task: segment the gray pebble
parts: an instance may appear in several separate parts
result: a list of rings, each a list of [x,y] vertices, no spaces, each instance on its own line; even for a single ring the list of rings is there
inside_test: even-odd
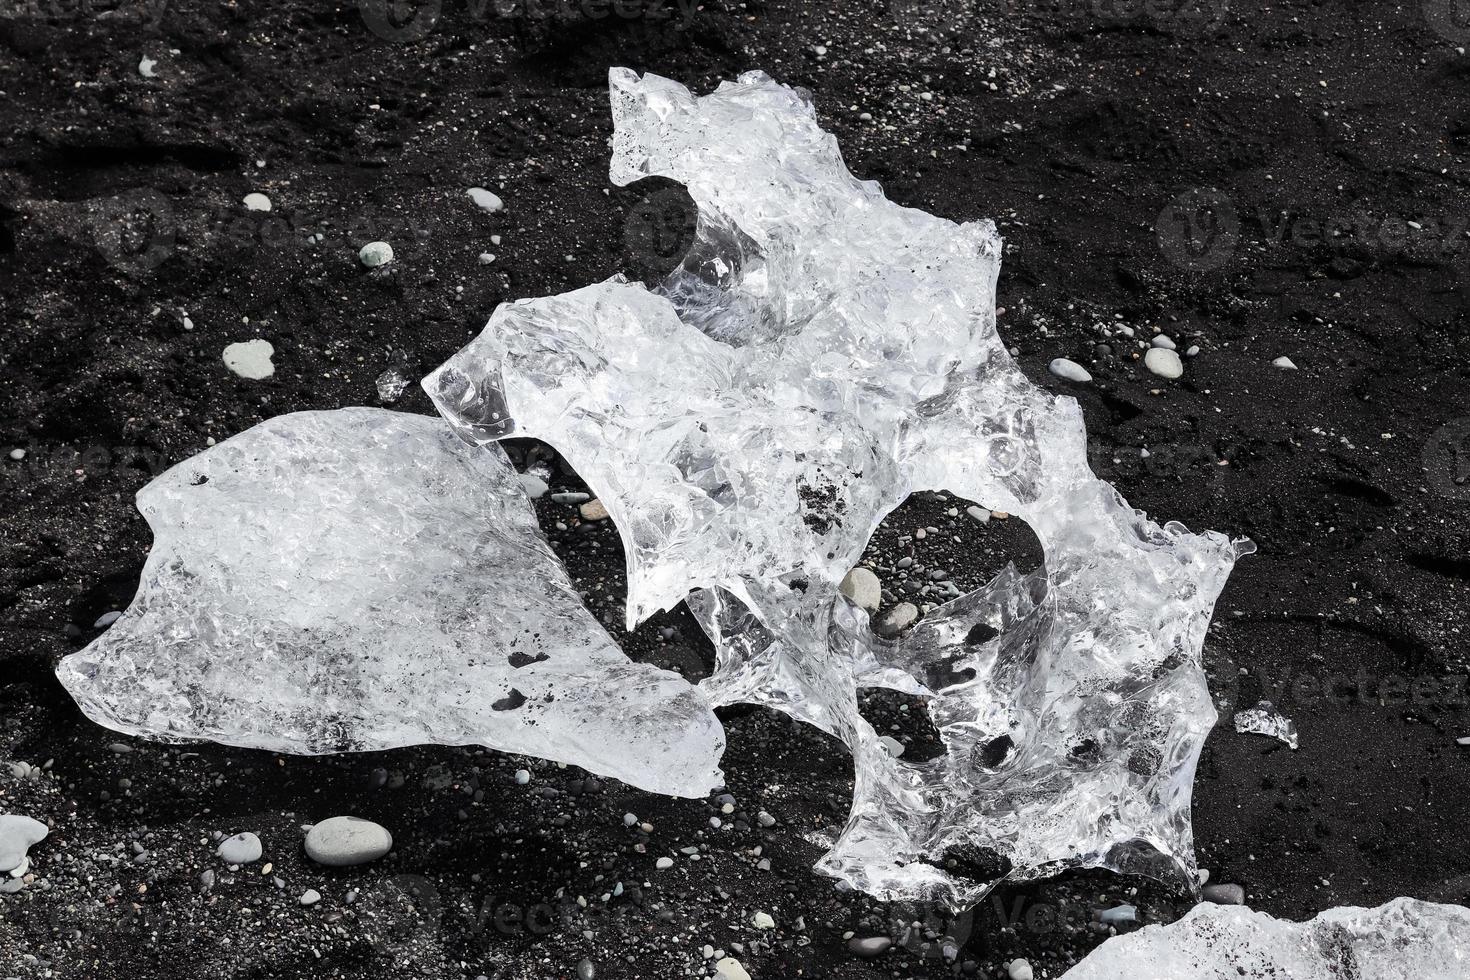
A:
[[[8,873],[20,867],[26,861],[29,848],[45,839],[50,831],[45,824],[28,816],[7,814],[0,816],[0,874]]]
[[[896,606],[878,620],[875,630],[880,636],[893,637],[897,635],[916,621],[919,615],[919,610],[913,603],[903,602]]]
[[[881,604],[881,582],[871,570],[860,566],[849,571],[840,584],[840,591],[860,607],[870,613],[876,612]]]
[[[1058,377],[1076,383],[1086,383],[1092,380],[1091,374],[1079,364],[1067,358],[1056,358],[1049,363],[1049,372]]]
[[[854,937],[847,942],[848,950],[858,957],[870,959],[878,957],[892,947],[892,940],[887,937],[872,937],[864,938]]]
[[[305,849],[308,856],[317,863],[329,866],[354,866],[377,860],[387,854],[392,849],[393,837],[387,829],[371,821],[349,816],[338,816],[324,820],[312,827],[305,840]]]
[[[1215,904],[1242,905],[1246,904],[1246,896],[1243,886],[1236,884],[1222,884],[1205,885],[1202,893],[1204,900]]]
[[[320,902],[322,898],[321,894],[315,889],[308,889],[298,899],[300,905],[310,907]]]
[[[226,864],[233,865],[249,864],[260,859],[263,854],[262,842],[255,833],[243,832],[222,840],[217,849],[217,854]]]
[[[595,980],[596,972],[595,964],[589,959],[584,958],[577,964],[577,974],[578,980]]]

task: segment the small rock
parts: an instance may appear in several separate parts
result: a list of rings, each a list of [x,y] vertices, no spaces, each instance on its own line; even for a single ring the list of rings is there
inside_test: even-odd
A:
[[[478,255],[478,263],[481,265],[489,265],[495,262],[496,258],[494,254],[487,252],[483,252]]]
[[[752,980],[751,976],[737,959],[730,957],[724,957],[717,962],[715,966],[716,976],[724,980]]]
[[[364,245],[359,252],[359,260],[363,266],[370,268],[377,268],[392,262],[394,258],[393,249],[387,242],[376,241]]]
[[[1178,355],[1175,351],[1166,348],[1156,347],[1151,347],[1145,355],[1144,362],[1147,369],[1156,375],[1168,379],[1175,379],[1180,377],[1183,372],[1182,364]]]
[[[156,77],[155,67],[157,63],[155,59],[144,56],[140,59],[138,66],[138,71],[141,76],[147,78],[152,78]]]
[[[1056,358],[1049,363],[1049,371],[1054,375],[1063,379],[1077,383],[1086,383],[1092,380],[1090,372],[1072,360],[1065,358]]]
[[[655,865],[657,870],[667,870],[673,867],[674,863],[672,858],[665,856],[657,859]]]
[[[881,604],[881,583],[877,575],[867,568],[857,567],[849,571],[840,584],[840,591],[861,608],[871,614],[877,611]]]
[[[492,213],[502,210],[504,206],[503,201],[495,194],[483,188],[477,187],[468,188],[467,194],[477,206],[486,211]]]
[[[898,604],[878,620],[874,630],[881,636],[890,637],[896,636],[916,621],[919,614],[918,607],[911,603],[905,602]]]
[[[1151,342],[1151,346],[1155,348],[1167,349],[1173,351],[1178,349],[1174,341],[1166,335],[1160,334],[1154,337]]]
[[[315,889],[309,889],[300,895],[298,901],[303,906],[312,906],[320,902],[322,898],[321,894]]]
[[[254,339],[249,341],[233,343],[227,346],[222,353],[222,359],[227,368],[239,376],[251,380],[261,380],[269,377],[275,372],[272,360],[275,348],[265,339]]]
[[[263,854],[262,842],[255,833],[243,832],[222,840],[217,849],[217,856],[229,865],[244,865],[260,860]]]
[[[1202,891],[1203,900],[1216,904],[1239,905],[1246,905],[1246,896],[1243,886],[1236,884],[1222,884],[1206,885]]]
[[[531,775],[529,771],[525,769],[518,769],[515,774],[515,782],[519,785],[527,785],[531,780]]]
[[[982,523],[988,523],[991,518],[991,513],[989,509],[981,507],[977,505],[969,505],[966,509],[966,513],[975,520]]]
[[[763,930],[770,930],[776,927],[775,919],[767,913],[762,911],[756,911],[752,917],[752,924],[755,928]]]
[[[549,488],[547,483],[534,473],[523,473],[519,475],[519,480],[528,497],[532,499],[539,499],[544,496]]]
[[[0,816],[0,874],[7,874],[20,867],[28,861],[27,853],[30,848],[48,837],[49,830],[45,824],[28,816],[4,814]]]
[[[1034,980],[1034,973],[1033,969],[1027,960],[1023,958],[1018,958],[1009,963],[1007,969],[1007,974],[1010,980]]]
[[[1276,358],[1271,362],[1273,367],[1283,370],[1297,370],[1297,367],[1291,359],[1285,356],[1281,356]]]
[[[597,521],[606,520],[609,515],[604,504],[599,499],[594,499],[580,505],[579,512],[582,519],[588,521]]]
[[[757,821],[762,828],[769,828],[774,826],[777,822],[775,818],[767,812],[762,810],[757,815]]]
[[[392,849],[393,837],[387,829],[371,821],[351,816],[337,816],[322,821],[311,828],[305,840],[305,849],[308,857],[320,864],[337,867],[358,865],[374,861],[384,856]]]
[[[105,613],[98,618],[94,623],[94,629],[102,629],[110,626],[123,616],[121,611],[114,610]]]
[[[850,952],[859,957],[867,959],[876,958],[892,947],[892,940],[887,937],[874,937],[862,938],[854,937],[848,940],[847,946]]]
[[[247,210],[263,212],[268,212],[272,210],[272,203],[269,198],[264,193],[248,193],[243,199],[243,203]]]
[[[596,966],[590,959],[584,958],[577,964],[577,976],[578,980],[595,980],[596,974]]]

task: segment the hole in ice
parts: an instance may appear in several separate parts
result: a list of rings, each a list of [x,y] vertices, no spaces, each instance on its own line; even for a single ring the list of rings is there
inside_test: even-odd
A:
[[[508,695],[493,702],[492,703],[492,709],[498,711],[512,710],[520,707],[528,701],[527,697],[517,689],[512,688]]]
[[[547,661],[549,657],[543,653],[534,656],[520,652],[515,652],[509,655],[508,661],[513,668],[519,669],[530,665]]]
[[[977,747],[975,754],[975,763],[985,769],[993,770],[1001,768],[1009,757],[1015,745],[1010,735],[1003,734]]]

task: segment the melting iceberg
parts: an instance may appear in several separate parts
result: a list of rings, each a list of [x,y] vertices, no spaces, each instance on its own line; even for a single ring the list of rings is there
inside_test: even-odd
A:
[[[1181,919],[1167,926],[1148,926],[1134,933],[1109,939],[1063,976],[1063,980],[1223,980],[1288,977],[1292,980],[1345,980],[1349,978],[1413,978],[1417,980],[1461,980],[1470,975],[1470,909],[1401,898],[1374,909],[1347,907],[1328,910],[1306,923],[1282,921],[1240,906],[1201,904]]]
[[[423,382],[442,414],[466,441],[480,446],[516,434],[552,443],[593,486],[619,528],[627,554],[629,625],[687,599],[716,648],[717,672],[702,685],[713,703],[751,702],[778,708],[843,740],[855,756],[854,810],[820,869],[882,898],[930,898],[961,906],[977,900],[1002,876],[1031,879],[1067,867],[1107,867],[1195,881],[1189,804],[1197,754],[1215,719],[1199,657],[1214,602],[1234,562],[1250,543],[1148,520],[1087,468],[1084,424],[1076,402],[1032,385],[1011,360],[996,329],[994,298],[1002,244],[991,221],[957,223],[887,201],[877,183],[854,179],[805,96],[753,71],[701,98],[671,80],[615,68],[610,75],[615,132],[611,179],[622,186],[653,174],[682,182],[699,208],[695,244],[680,266],[654,291],[619,277],[569,293],[499,306],[482,334]],[[942,489],[1026,519],[1045,549],[1045,567],[1028,576],[1009,570],[982,589],[943,606],[905,637],[883,640],[837,588],[879,523],[913,491]],[[948,751],[932,761],[894,759],[858,711],[857,690],[878,685],[924,696]]]
[[[167,739],[207,739],[240,746],[304,754],[384,749],[421,743],[476,744],[568,762],[651,791],[697,797],[722,784],[723,731],[703,695],[676,674],[630,662],[583,605],[557,557],[543,541],[515,470],[499,447],[468,447],[437,420],[373,408],[281,415],[169,469],[138,493],[138,506],[156,534],[137,595],[123,616],[95,642],[61,662],[58,676],[90,718],[115,730]]]

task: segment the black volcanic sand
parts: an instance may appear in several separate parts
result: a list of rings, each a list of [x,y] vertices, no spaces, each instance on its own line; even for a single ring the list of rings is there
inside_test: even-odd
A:
[[[1029,376],[1084,406],[1092,467],[1150,515],[1254,539],[1220,601],[1204,652],[1224,719],[1204,749],[1193,799],[1199,858],[1214,882],[1243,884],[1252,907],[1290,918],[1407,895],[1462,902],[1470,895],[1467,656],[1470,586],[1470,315],[1470,60],[1447,3],[1279,4],[1261,9],[1072,3],[707,4],[699,11],[646,3],[510,11],[475,0],[404,6],[395,19],[371,4],[41,2],[0,12],[0,543],[0,747],[17,772],[0,765],[0,809],[50,822],[24,891],[0,897],[0,977],[574,977],[674,978],[711,972],[706,945],[738,957],[756,978],[999,976],[1016,955],[1054,978],[1107,934],[1094,911],[1133,902],[1145,921],[1172,921],[1190,901],[1148,881],[1095,872],[1002,889],[960,921],[835,890],[810,867],[847,812],[852,768],[841,746],[763,709],[729,712],[726,766],[733,803],[660,799],[541,761],[446,747],[313,759],[124,739],[84,720],[51,675],[56,660],[99,635],[92,623],[129,601],[151,539],[131,496],[160,469],[281,412],[376,403],[374,380],[398,351],[426,372],[477,333],[496,303],[670,267],[684,231],[677,190],[608,185],[608,66],[665,73],[701,91],[752,67],[808,89],[856,175],[881,181],[891,199],[958,220],[994,217],[1006,239],[1000,328]],[[905,554],[972,589],[1005,564],[1040,560],[1019,520],[974,521],[961,501],[922,494],[876,532],[869,557],[895,601],[911,598],[892,568]],[[683,609],[622,633],[623,562],[615,530],[543,499],[538,506],[549,535],[598,614],[632,655],[700,676],[711,653]],[[395,853],[362,869],[322,870],[301,853],[301,825],[341,812],[371,817],[395,832]],[[1301,749],[1232,731],[1229,709],[1267,697],[1297,722]],[[1175,382],[1145,371],[1138,343],[1099,326],[1199,347]],[[934,747],[906,699],[874,694],[868,714],[919,753]],[[222,348],[257,336],[275,345],[275,376],[248,382],[223,367]],[[214,835],[246,830],[265,839],[265,860],[233,873],[214,857]],[[372,239],[390,240],[398,257],[384,274],[367,274],[355,252]],[[848,951],[844,933],[899,940],[874,961]],[[1076,386],[1047,373],[1054,356],[1083,363],[1094,381]],[[487,215],[464,195],[472,185],[497,191],[506,210]],[[556,491],[584,489],[578,477],[541,452]],[[931,938],[947,930],[963,945],[951,964]],[[269,215],[242,208],[248,192],[270,195]],[[432,411],[416,387],[395,408]]]

